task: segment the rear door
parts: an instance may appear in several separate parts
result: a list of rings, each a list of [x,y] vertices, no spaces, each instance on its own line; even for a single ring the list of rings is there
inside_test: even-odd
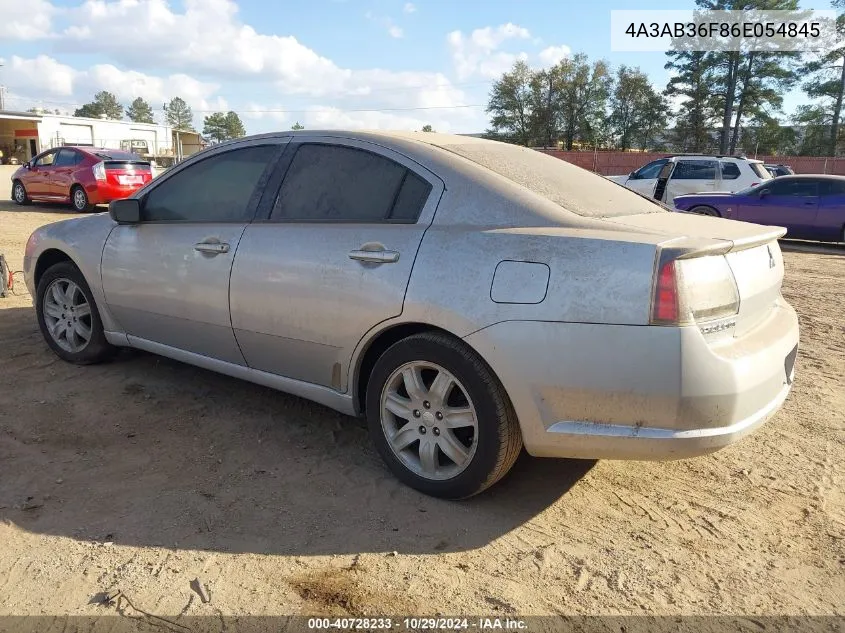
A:
[[[150,186],[141,197],[141,223],[134,225],[118,225],[109,235],[102,255],[102,282],[107,303],[133,344],[145,349],[166,352],[158,346],[186,351],[242,366],[244,362],[232,330],[229,308],[229,283],[233,260],[245,228],[253,218],[268,177],[275,167],[288,138],[268,138],[220,148],[180,166]]]
[[[677,161],[676,165],[669,178],[666,188],[665,200],[671,202],[675,197],[685,194],[716,191],[718,179],[718,161],[714,159],[682,159]]]
[[[49,197],[53,195],[51,188],[51,178],[54,164],[59,150],[49,150],[39,156],[32,162],[24,184],[30,196]]]
[[[286,172],[277,197],[269,203],[264,220],[257,220],[245,230],[231,275],[231,316],[236,338],[249,367],[344,392],[352,351],[366,333],[381,322],[401,314],[414,259],[423,236],[432,221],[444,184],[434,175],[402,155],[369,142],[316,136],[299,138],[288,149],[282,167]]]
[[[82,161],[83,155],[79,152],[73,149],[67,148],[60,149],[54,162],[52,171],[50,175],[49,188],[51,195],[66,197],[70,197],[70,187],[74,184],[73,179],[73,173],[76,169],[76,165]]]
[[[761,224],[786,227],[788,238],[807,238],[813,234],[819,204],[818,183],[815,179],[781,178],[774,179],[767,185],[759,190],[757,196],[747,196],[739,207],[738,219]]]

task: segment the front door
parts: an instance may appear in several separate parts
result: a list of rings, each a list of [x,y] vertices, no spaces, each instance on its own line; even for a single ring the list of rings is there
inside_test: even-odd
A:
[[[787,238],[807,238],[813,235],[819,203],[817,180],[781,177],[776,179],[758,191],[757,195],[744,197],[738,211],[738,220],[768,225],[787,227]]]
[[[102,262],[102,279],[106,301],[121,326],[129,336],[237,364],[244,363],[232,331],[229,309],[229,279],[234,258],[245,229],[253,217],[267,177],[272,171],[287,139],[266,139],[218,151],[175,169],[143,194],[141,201],[141,222],[136,225],[121,225],[114,228],[106,242]]]
[[[30,168],[25,180],[25,186],[30,196],[43,197],[49,197],[53,195],[50,186],[54,162],[58,154],[58,150],[49,150],[36,158],[31,164]]]
[[[678,161],[668,181],[664,198],[665,202],[671,205],[674,198],[681,195],[695,193],[716,191],[718,179],[717,173],[718,165],[717,160],[693,159],[683,159]]]
[[[637,170],[631,173],[625,184],[625,186],[644,195],[652,197],[658,177],[662,169],[668,160],[664,158],[649,163]]]
[[[246,229],[234,264],[231,287],[232,326],[249,367],[345,392],[349,361],[357,344],[372,327],[401,313],[412,266],[424,232],[431,223],[443,186],[439,179],[405,157],[370,143],[314,136],[292,144],[282,165],[291,160],[277,197],[265,221],[256,221]]]

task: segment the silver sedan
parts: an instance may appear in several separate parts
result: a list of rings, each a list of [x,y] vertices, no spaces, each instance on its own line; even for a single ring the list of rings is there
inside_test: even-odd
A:
[[[106,360],[121,346],[141,349],[304,397],[350,415],[366,415],[374,442],[389,468],[404,482],[428,494],[455,499],[477,494],[506,475],[523,447],[533,456],[661,460],[701,455],[724,447],[759,426],[781,406],[790,389],[798,341],[797,315],[781,296],[783,262],[777,240],[784,229],[674,213],[606,179],[534,150],[479,139],[430,133],[404,134],[307,131],[257,136],[215,146],[188,159],[125,200],[113,202],[108,213],[63,221],[37,229],[26,246],[25,273],[46,343],[63,359],[82,364]]]

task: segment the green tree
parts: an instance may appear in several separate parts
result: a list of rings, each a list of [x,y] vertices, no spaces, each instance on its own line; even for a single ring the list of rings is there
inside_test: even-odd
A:
[[[299,121],[297,121],[291,128],[291,130],[297,131],[305,129],[305,125],[301,125]]]
[[[555,147],[557,143],[562,123],[559,103],[562,87],[562,68],[559,64],[533,73],[530,83],[531,95],[531,123],[532,135],[545,147]]]
[[[490,95],[486,112],[491,114],[491,128],[488,133],[492,137],[499,138],[526,146],[530,144],[532,131],[531,88],[533,73],[526,63],[520,60],[516,62],[509,72],[504,73],[502,77],[493,84]]]
[[[668,109],[663,96],[654,90],[646,74],[637,68],[632,69],[624,65],[618,67],[614,88],[610,98],[610,112],[609,121],[610,129],[615,140],[616,147],[624,151],[636,147],[645,150],[652,142],[656,135],[665,129],[667,117],[666,113]]]
[[[240,138],[246,135],[245,128],[238,114],[233,111],[228,111],[225,117],[226,130],[229,138],[230,139]]]
[[[754,125],[750,126],[743,130],[741,141],[744,153],[751,156],[764,155],[789,155],[797,152],[797,136],[794,127],[782,125],[780,121],[773,116],[755,121]]]
[[[139,123],[154,123],[152,108],[143,98],[137,97],[126,110],[126,115],[131,121]]]
[[[666,69],[673,73],[664,92],[666,96],[680,99],[679,109],[673,134],[672,143],[680,152],[703,152],[711,146],[710,130],[715,121],[716,115],[713,98],[711,92],[713,80],[713,68],[707,53],[703,51],[668,51],[667,55],[669,59],[665,65]]]
[[[225,114],[221,112],[212,113],[204,118],[203,134],[209,137],[216,142],[220,142],[245,136],[245,129],[239,116],[235,112],[231,111]]]
[[[194,131],[192,110],[184,100],[177,96],[164,106],[167,123],[176,130]]]
[[[117,99],[115,95],[107,91],[101,91],[96,93],[92,102],[86,104],[75,110],[74,117],[80,117],[101,118],[104,114],[107,119],[119,120],[123,118],[123,107]]]
[[[591,64],[585,54],[581,53],[562,60],[558,64],[560,75],[560,89],[553,106],[559,113],[563,138],[567,150],[572,150],[575,141],[598,142],[600,136],[597,132],[605,127],[606,108],[613,81],[608,63],[601,59]]]
[[[845,95],[845,0],[832,0],[833,7],[840,10],[837,20],[837,33],[842,44],[823,54],[815,56],[801,69],[801,74],[809,79],[802,85],[808,97],[815,100],[814,104],[802,108],[797,118],[810,127],[805,134],[802,151],[815,145],[819,154],[835,156],[845,150],[845,131],[842,124]],[[819,137],[826,137],[826,141],[822,144]]]
[[[432,125],[428,124],[427,124],[423,126],[421,130],[423,132],[434,132]]]

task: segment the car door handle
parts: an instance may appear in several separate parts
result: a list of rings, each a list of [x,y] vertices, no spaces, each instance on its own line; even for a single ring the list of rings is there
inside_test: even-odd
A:
[[[353,250],[348,255],[350,259],[364,262],[377,263],[394,263],[398,261],[400,257],[400,253],[395,251],[381,250]]]
[[[230,247],[228,243],[212,242],[202,242],[194,245],[194,250],[207,254],[220,254],[227,253]]]

